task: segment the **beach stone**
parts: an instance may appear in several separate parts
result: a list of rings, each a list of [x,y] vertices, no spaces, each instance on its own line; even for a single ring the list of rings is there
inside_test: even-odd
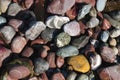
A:
[[[92,17],[90,20],[90,22],[89,20],[86,24],[88,28],[93,28],[97,26],[98,26],[99,22],[99,21],[96,17]]]
[[[89,80],[89,78],[86,74],[82,74],[76,79],[79,80]]]
[[[97,0],[96,5],[97,11],[100,12],[104,10],[107,0]]]
[[[62,26],[66,23],[70,21],[71,20],[67,17],[61,16],[54,15],[56,16],[51,16],[47,18],[46,22],[46,26],[50,28],[61,29]]]
[[[113,50],[115,55],[118,55],[119,51],[117,47],[112,47]]]
[[[35,0],[25,0],[25,8],[28,9],[33,5],[34,1]]]
[[[63,14],[69,10],[70,10],[73,5],[75,4],[75,0],[53,0],[50,4],[49,6],[48,4],[47,12],[54,14]]]
[[[118,54],[120,57],[120,45],[117,46],[118,50]]]
[[[114,30],[110,31],[110,36],[111,38],[115,38],[119,36],[120,36],[120,29],[112,29]]]
[[[0,17],[0,25],[5,24],[7,22],[6,18],[5,18],[1,16]]]
[[[57,67],[60,68],[63,66],[65,61],[64,62],[64,58],[63,58],[59,56],[58,55],[56,62]]]
[[[5,26],[1,29],[0,30],[0,31],[4,37],[3,41],[4,40],[7,44],[9,44],[15,35],[16,33],[14,29],[10,26]]]
[[[34,40],[39,36],[42,31],[46,29],[46,25],[42,22],[40,21],[36,21],[38,22],[31,22],[30,26],[32,27],[25,32],[25,36],[27,39]]]
[[[65,80],[65,79],[62,73],[59,72],[54,74],[53,75],[51,80]]]
[[[75,72],[71,72],[68,76],[66,80],[75,80],[77,76],[77,73]]]
[[[57,34],[56,43],[57,47],[61,47],[65,46],[69,44],[71,40],[71,38],[67,33],[63,32],[61,33],[58,35]]]
[[[43,73],[42,73],[40,77],[41,77],[41,80],[48,80],[48,78],[45,72]]]
[[[10,4],[10,5],[8,9],[8,15],[11,16],[15,16],[22,10],[21,5],[20,7],[17,3],[14,3]]]
[[[110,29],[111,27],[111,26],[110,22],[106,19],[104,19],[102,23],[101,29],[106,30]]]
[[[97,12],[95,8],[93,6],[90,10],[90,11],[89,15],[93,17],[97,17]]]
[[[102,31],[101,36],[100,37],[101,41],[106,42],[107,42],[107,41],[109,37],[109,31]]]
[[[84,35],[86,36],[82,36],[77,39],[75,39],[72,41],[72,45],[78,48],[79,49],[85,46],[89,41],[89,38],[91,37]]]
[[[80,29],[81,31],[80,32],[81,34],[85,34],[85,31],[87,27],[86,26],[82,21],[79,21]]]
[[[85,73],[89,71],[90,70],[90,66],[88,61],[84,55],[76,55],[78,56],[73,56],[69,58],[68,63],[70,71],[71,70],[76,70],[74,71]]]
[[[26,48],[22,51],[21,55],[25,57],[30,57],[33,53],[34,52],[33,48],[29,47],[24,47]]]
[[[109,14],[113,17],[112,18],[118,21],[120,21],[120,11],[114,11]]]
[[[59,56],[64,57],[62,58],[74,56],[79,54],[79,52],[77,48],[73,46],[69,45],[64,47],[63,47],[59,49],[58,50],[56,54]]]
[[[64,25],[64,32],[68,33],[70,36],[76,36],[80,35],[80,30],[81,32],[80,27],[80,26],[78,22],[76,21],[72,21]]]
[[[48,70],[49,68],[49,63],[43,59],[41,58],[37,58],[36,60],[35,58],[34,65],[34,70],[37,75],[41,74]]]
[[[117,43],[116,39],[110,39],[109,41],[109,45],[113,47],[114,47],[118,44]]]
[[[80,9],[77,17],[77,20],[79,20],[85,17],[90,11],[90,9],[93,7],[89,4],[85,5],[81,8],[83,9]]]

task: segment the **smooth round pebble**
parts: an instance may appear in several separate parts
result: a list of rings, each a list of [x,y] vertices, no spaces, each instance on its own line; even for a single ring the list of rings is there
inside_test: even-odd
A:
[[[101,41],[106,42],[107,42],[107,41],[109,37],[109,31],[104,31],[102,32],[100,37]]]
[[[110,39],[109,41],[109,45],[112,46],[116,46],[117,44],[117,43],[116,39]]]
[[[82,74],[76,79],[79,80],[89,80],[89,78],[86,74]]]
[[[1,16],[0,17],[0,25],[6,23],[7,22],[6,18],[5,18]]]

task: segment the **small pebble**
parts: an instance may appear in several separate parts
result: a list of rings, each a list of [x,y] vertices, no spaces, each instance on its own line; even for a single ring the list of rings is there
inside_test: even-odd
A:
[[[35,0],[25,0],[24,4],[25,2],[24,6],[25,5],[24,7],[27,9],[28,9],[33,5],[34,1]]]
[[[117,46],[118,52],[119,57],[120,55],[120,45]]]
[[[62,73],[59,72],[54,74],[53,75],[51,80],[65,80],[65,79]]]
[[[118,51],[119,52],[117,47],[112,47],[113,50],[115,55],[118,55]]]
[[[33,77],[28,80],[38,80],[37,77]]]
[[[109,37],[109,31],[102,31],[101,36],[100,37],[101,41],[106,42],[107,42],[107,41]]]
[[[71,72],[68,76],[66,80],[75,80],[77,76],[77,73],[75,72]]]
[[[106,30],[110,29],[111,27],[111,26],[110,22],[106,19],[104,19],[102,23],[101,29]]]
[[[93,6],[90,10],[89,16],[90,15],[92,17],[97,17],[97,12],[95,8]]]
[[[45,72],[43,73],[42,73],[40,77],[41,77],[41,80],[48,80],[48,78]]]
[[[113,38],[109,40],[109,45],[113,47],[114,47],[118,44],[117,43],[116,39],[113,39]]]
[[[107,0],[97,0],[96,5],[97,11],[100,12],[104,10]]]
[[[65,61],[64,62],[64,58],[63,58],[59,56],[58,55],[56,62],[57,67],[60,68],[63,66]]]
[[[51,49],[47,46],[45,45],[43,46],[44,50],[40,53],[41,58],[46,58],[48,54],[47,50],[48,51]]]
[[[40,38],[37,39],[32,41],[31,44],[31,45],[38,44],[44,44],[48,43],[44,40]]]
[[[1,25],[7,22],[6,18],[2,17],[1,15],[0,18],[0,25]]]
[[[68,33],[70,36],[76,36],[80,35],[80,30],[81,32],[80,27],[80,26],[78,22],[76,21],[72,21],[64,25],[64,32]]]
[[[77,80],[89,80],[89,77],[85,74],[80,74],[82,75],[78,76]]]
[[[21,55],[25,57],[29,57],[33,54],[34,50],[30,47],[24,47],[26,48],[22,51]]]
[[[112,17],[114,19],[118,21],[120,21],[120,11],[113,11],[115,12],[111,12],[110,14]]]
[[[64,57],[62,58],[74,56],[79,54],[79,52],[77,48],[73,46],[69,45],[64,47],[63,47],[59,49],[58,50],[56,54],[59,56]]]
[[[81,29],[80,34],[85,34],[85,31],[87,27],[86,26],[82,21],[79,21],[80,29],[80,31]]]
[[[110,31],[110,36],[111,38],[115,38],[119,36],[120,36],[120,29],[112,29],[114,30]]]

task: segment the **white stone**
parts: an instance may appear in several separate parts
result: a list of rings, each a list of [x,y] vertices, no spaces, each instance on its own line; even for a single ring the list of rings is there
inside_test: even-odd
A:
[[[100,12],[104,10],[107,0],[97,0],[96,7],[98,12]]]

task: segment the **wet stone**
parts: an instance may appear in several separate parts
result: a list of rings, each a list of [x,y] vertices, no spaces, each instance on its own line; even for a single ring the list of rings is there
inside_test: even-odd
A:
[[[79,54],[79,52],[77,48],[73,46],[69,45],[64,47],[63,47],[59,49],[58,50],[56,54],[59,56],[64,57],[62,58],[74,56]]]
[[[66,33],[63,32],[59,34],[56,39],[56,43],[57,47],[61,47],[65,46],[69,44],[71,40],[71,37]]]
[[[68,76],[66,80],[75,80],[77,76],[77,73],[75,72],[71,72]]]
[[[111,12],[110,14],[112,17],[114,19],[118,21],[120,21],[120,11],[113,11],[115,12]]]
[[[104,10],[107,0],[97,0],[96,7],[98,12],[100,12]]]
[[[0,18],[0,25],[1,25],[7,22],[6,18],[2,17],[1,15]]]
[[[102,32],[100,37],[101,41],[106,42],[107,42],[107,41],[109,37],[109,31],[104,31]]]

